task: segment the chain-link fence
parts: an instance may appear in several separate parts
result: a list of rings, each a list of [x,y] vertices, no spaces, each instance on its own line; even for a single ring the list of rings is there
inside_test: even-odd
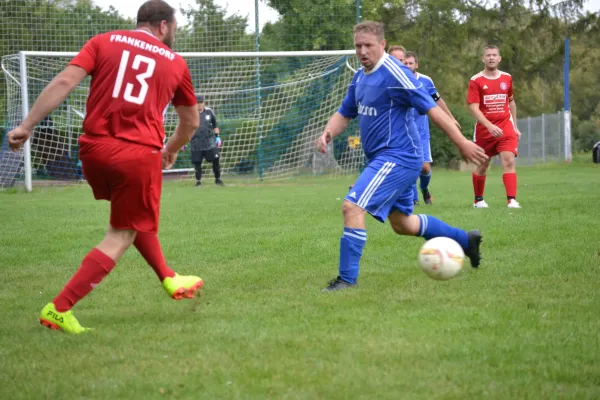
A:
[[[559,112],[554,114],[542,114],[542,116],[522,118],[517,120],[517,125],[522,135],[519,145],[519,155],[517,158],[517,165],[522,166],[539,164],[549,162],[565,161],[570,157],[571,153],[569,136],[565,137],[565,116],[563,112]]]

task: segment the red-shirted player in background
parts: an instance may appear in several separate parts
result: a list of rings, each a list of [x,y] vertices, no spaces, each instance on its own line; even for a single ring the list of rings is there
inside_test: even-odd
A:
[[[83,171],[96,199],[111,201],[110,224],[104,240],[86,255],[79,269],[54,300],[43,308],[40,317],[41,323],[50,328],[72,333],[81,333],[89,329],[81,326],[70,310],[74,305],[91,291],[109,273],[126,250],[133,244],[155,271],[167,293],[174,299],[192,298],[204,283],[199,277],[178,275],[167,266],[158,237],[159,211],[162,186],[162,168],[170,168],[176,160],[178,150],[190,140],[199,124],[195,95],[189,69],[184,59],[170,50],[177,27],[174,9],[162,0],[149,0],[140,7],[137,17],[137,29],[110,32],[93,37],[63,71],[53,79],[40,95],[23,123],[7,135],[12,150],[18,150],[30,136],[33,129],[44,117],[60,105],[88,74],[92,77],[82,135],[79,140]],[[163,150],[164,129],[162,113],[171,100],[179,116],[179,124]]]
[[[513,88],[511,75],[497,69],[501,59],[498,47],[491,45],[485,47],[482,59],[485,66],[484,70],[471,78],[468,90],[468,103],[471,112],[477,120],[475,127],[474,142],[484,149],[489,157],[488,161],[478,166],[472,176],[475,197],[474,208],[489,208],[483,197],[487,170],[492,157],[499,154],[504,171],[503,178],[509,208],[521,208],[516,200],[517,184],[517,179],[515,167],[515,158],[518,154],[518,144],[521,134],[516,125],[516,104],[513,97]]]

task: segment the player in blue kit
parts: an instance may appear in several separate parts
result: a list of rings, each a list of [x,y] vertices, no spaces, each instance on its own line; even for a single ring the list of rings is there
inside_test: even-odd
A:
[[[469,232],[453,227],[434,217],[426,215],[413,215],[413,202],[412,187],[420,173],[422,165],[419,134],[413,129],[407,129],[410,108],[414,108],[421,114],[427,114],[448,136],[466,159],[479,165],[487,160],[485,153],[479,146],[464,137],[448,115],[438,106],[415,78],[411,70],[385,52],[384,26],[379,22],[366,21],[354,27],[354,40],[356,53],[362,65],[353,78],[340,108],[330,119],[322,134],[316,141],[317,150],[327,152],[328,143],[345,130],[353,118],[358,117],[363,148],[368,162],[366,167],[345,198],[342,209],[344,220],[344,232],[340,242],[339,275],[328,284],[324,291],[340,290],[355,286],[358,278],[360,258],[367,239],[365,224],[367,212],[382,223],[389,218],[392,229],[398,234],[417,236],[427,239],[443,236],[456,240],[470,259],[472,267],[478,267],[481,259],[479,248],[482,237],[480,231],[474,230]]]
[[[420,136],[423,156],[423,164],[419,180],[424,202],[431,205],[433,201],[429,188],[429,184],[431,180],[431,165],[432,161],[431,152],[430,141],[429,120],[426,114],[423,115],[413,112],[415,123]],[[444,101],[438,92],[432,79],[428,76],[417,72],[419,66],[418,57],[415,52],[409,51],[404,54],[402,61],[406,66],[410,68],[418,82],[422,84],[423,88],[430,94],[432,98],[451,118],[456,126],[461,129],[460,125],[454,117]],[[419,199],[416,183],[413,187],[414,202],[417,204]]]

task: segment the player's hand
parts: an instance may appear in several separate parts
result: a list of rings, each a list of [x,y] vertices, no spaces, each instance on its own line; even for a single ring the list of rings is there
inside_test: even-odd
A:
[[[518,140],[520,140],[522,135],[519,129],[516,126],[514,127],[516,135]]]
[[[317,139],[316,144],[317,150],[322,153],[327,153],[327,146],[330,141],[331,143],[332,137],[331,133],[328,129]]]
[[[502,136],[503,132],[498,126],[491,124],[490,125],[488,128],[488,130],[492,136],[497,138],[498,137]]]
[[[163,148],[161,152],[162,160],[162,168],[166,170],[170,169],[174,164],[177,158],[178,154],[178,152],[170,152],[165,149],[167,148]]]
[[[9,147],[10,145],[11,150],[15,152],[21,149],[26,141],[30,138],[32,132],[20,125],[14,129],[8,132],[7,136]]]
[[[460,152],[466,160],[473,163],[477,165],[481,165],[487,161],[488,157],[483,149],[473,142],[465,140],[458,146]]]

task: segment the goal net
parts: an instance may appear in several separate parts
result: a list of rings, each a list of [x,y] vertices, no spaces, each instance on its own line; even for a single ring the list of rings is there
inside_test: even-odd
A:
[[[188,62],[197,94],[204,95],[207,107],[212,108],[216,116],[223,144],[221,150],[221,166],[223,174],[266,179],[285,178],[302,174],[355,173],[363,162],[357,123],[352,123],[345,133],[331,143],[326,155],[315,152],[314,142],[322,132],[329,117],[338,109],[358,64],[353,50],[345,51],[293,52],[185,53],[180,53]],[[78,139],[81,134],[90,78],[87,78],[52,114],[35,128],[32,138],[21,153],[12,153],[4,147],[0,155],[0,186],[9,186],[23,180],[27,189],[42,181],[71,182],[83,179],[78,154]],[[57,73],[63,69],[76,53],[36,52],[23,52],[1,58],[7,89],[7,130],[18,125],[41,91]],[[190,147],[186,145],[173,169],[165,172],[187,175],[193,170]],[[167,137],[173,133],[177,122],[175,110],[170,105],[163,120]],[[207,164],[206,174],[213,173]]]

